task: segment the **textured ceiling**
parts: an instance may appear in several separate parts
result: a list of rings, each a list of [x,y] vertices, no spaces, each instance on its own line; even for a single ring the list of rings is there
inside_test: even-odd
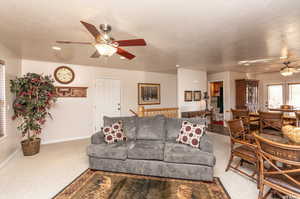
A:
[[[263,72],[278,71],[281,66],[278,61],[248,66],[241,66],[237,64],[238,61],[264,58],[278,58],[283,47],[293,51],[296,60],[300,54],[300,0],[228,0],[224,1],[218,0],[199,1],[193,0],[189,1],[175,0],[153,0],[149,1],[133,0],[129,1],[69,0],[22,0],[8,0],[1,2],[0,13],[0,41],[20,53],[24,59],[28,59],[120,68],[171,73],[176,71],[176,63],[185,68],[204,69],[211,73],[227,70],[249,72]],[[148,45],[144,47],[123,47],[138,57],[130,61],[120,59],[117,55],[107,59],[93,59],[88,57],[96,50],[91,46],[71,45],[58,45],[63,48],[60,52],[51,49],[56,40],[91,41],[92,37],[79,22],[81,20],[94,24],[109,23],[113,27],[112,36],[118,40],[140,38],[144,38]]]

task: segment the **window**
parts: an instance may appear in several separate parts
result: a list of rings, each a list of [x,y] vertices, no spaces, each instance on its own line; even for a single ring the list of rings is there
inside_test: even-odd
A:
[[[5,122],[6,118],[5,109],[5,71],[4,64],[0,59],[0,138],[5,136]]]
[[[289,105],[295,106],[293,107],[295,108],[300,108],[300,84],[290,84],[288,85],[289,89]]]
[[[267,92],[268,96],[268,108],[276,108],[280,107],[283,103],[283,85],[279,84],[277,85],[268,85],[267,89],[269,90]]]

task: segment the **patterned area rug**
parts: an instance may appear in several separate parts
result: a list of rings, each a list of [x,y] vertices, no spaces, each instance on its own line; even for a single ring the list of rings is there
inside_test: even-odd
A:
[[[210,183],[206,182],[182,180],[166,178],[152,177],[136,175],[116,173],[87,170],[53,198],[54,199],[230,199],[219,178],[214,178],[214,182]]]

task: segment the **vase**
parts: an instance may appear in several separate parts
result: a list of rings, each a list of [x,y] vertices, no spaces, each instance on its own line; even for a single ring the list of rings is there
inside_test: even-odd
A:
[[[40,144],[41,140],[40,138],[36,138],[33,140],[25,140],[21,141],[21,143],[24,157],[25,156],[32,156],[38,153],[39,153],[40,149]]]

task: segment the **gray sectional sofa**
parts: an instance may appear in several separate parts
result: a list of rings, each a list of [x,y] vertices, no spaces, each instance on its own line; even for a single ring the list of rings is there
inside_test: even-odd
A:
[[[156,116],[154,117],[146,117],[142,118],[134,117],[122,117],[114,118],[104,117],[104,125],[110,125],[117,121],[122,120],[124,124],[124,130],[128,139],[126,142],[122,142],[110,144],[105,144],[102,132],[95,133],[91,139],[91,143],[86,150],[89,157],[89,165],[90,169],[99,170],[156,176],[165,177],[187,179],[209,181],[213,181],[213,168],[215,164],[215,157],[213,154],[213,145],[206,134],[201,138],[200,149],[191,147],[187,145],[177,143],[176,138],[180,130],[182,121],[185,120],[200,124],[205,124],[206,119],[192,119],[166,118],[163,116]]]

